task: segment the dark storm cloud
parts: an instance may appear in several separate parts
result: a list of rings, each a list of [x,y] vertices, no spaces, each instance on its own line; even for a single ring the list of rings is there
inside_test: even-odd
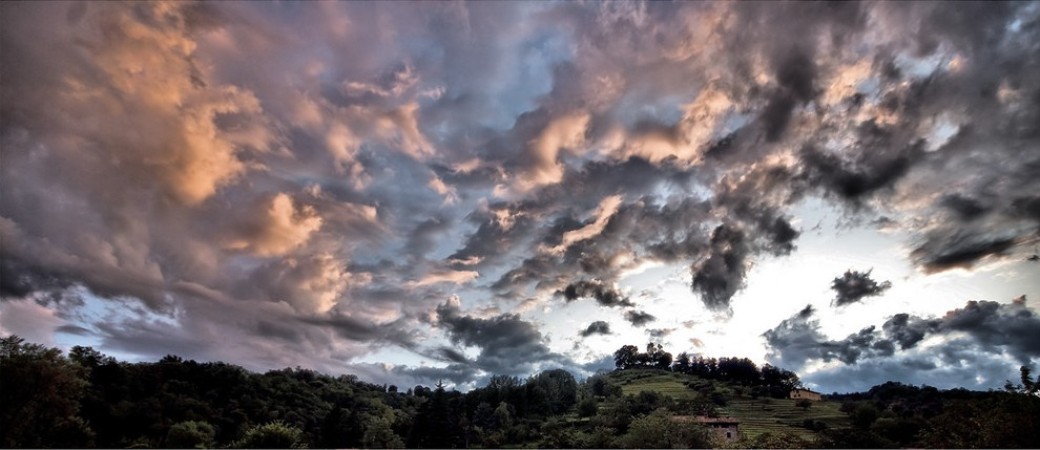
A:
[[[693,292],[700,294],[704,303],[709,309],[717,311],[728,309],[731,297],[744,286],[747,269],[747,259],[751,250],[744,232],[731,225],[722,224],[715,228],[711,235],[709,254],[691,267]]]
[[[386,341],[392,342],[406,348],[414,347],[413,340],[414,334],[401,326],[402,324],[395,322],[379,325],[344,314],[331,314],[323,317],[311,318],[301,318],[300,321],[309,324],[327,327],[332,330],[341,338],[359,342]]]
[[[940,323],[939,319],[927,320],[922,320],[916,317],[912,317],[905,313],[901,313],[893,316],[884,323],[883,330],[890,339],[899,344],[900,348],[904,350],[914,347],[917,343],[924,339],[926,335],[937,330]]]
[[[885,188],[889,188],[909,171],[915,159],[923,154],[918,145],[912,145],[906,149],[887,156],[882,154],[862,153],[858,161],[849,162],[836,155],[819,150],[812,146],[803,148],[802,157],[809,182],[813,185],[819,186],[854,205],[858,204],[863,196]],[[866,124],[860,129],[861,144],[866,148],[887,147],[900,144],[894,143],[887,132],[871,124]],[[864,140],[864,135],[870,135]]]
[[[834,371],[852,376],[862,369],[864,378],[870,376],[871,367],[893,367],[903,365],[902,369],[893,372],[889,379],[903,379],[898,375],[916,371],[932,371],[948,378],[965,377],[977,369],[973,362],[1001,365],[986,372],[990,374],[1013,369],[1014,364],[1001,355],[1010,354],[1021,364],[1028,364],[1040,355],[1040,339],[1034,331],[1040,324],[1040,316],[1026,306],[1024,296],[1009,303],[986,301],[970,301],[962,308],[955,309],[938,318],[923,318],[902,314],[893,315],[878,331],[873,325],[838,341],[827,339],[819,330],[819,321],[813,318],[814,312],[810,306],[763,334],[771,348],[768,358],[774,364],[784,364],[798,370],[813,360],[827,361],[836,360],[846,363],[842,368],[825,370],[817,379],[828,380]],[[922,353],[914,351],[918,344],[931,335],[942,336],[943,340]],[[924,361],[920,358],[938,358],[941,363]],[[988,378],[988,383],[995,384],[1001,379]],[[910,375],[905,379],[916,379],[917,375]]]
[[[961,268],[970,269],[981,260],[987,257],[998,257],[1002,256],[1015,245],[1015,238],[993,238],[984,236],[956,234],[942,238],[933,236],[925,243],[913,250],[911,254],[915,261],[929,273],[938,272],[955,268]]]
[[[462,314],[457,304],[449,301],[436,308],[438,325],[445,330],[452,343],[478,347],[481,351],[473,363],[478,368],[488,373],[517,375],[530,373],[536,366],[545,363],[556,363],[569,362],[567,358],[550,350],[545,343],[545,339],[535,325],[531,322],[523,320],[516,314],[502,314],[485,319]]]
[[[994,353],[1006,350],[1024,364],[1028,364],[1031,359],[1040,356],[1040,336],[1034,331],[1040,328],[1040,316],[1026,306],[1023,298],[1010,304],[1005,304],[989,301],[969,301],[964,308],[951,311],[942,318],[940,332],[959,331],[968,334],[983,351]]]
[[[656,317],[644,311],[629,310],[625,312],[624,316],[625,320],[629,321],[634,327],[641,327],[649,323],[657,320]]]
[[[399,376],[403,376],[421,383],[431,385],[448,380],[457,386],[468,384],[478,379],[480,370],[468,364],[450,364],[445,367],[420,367],[396,366],[391,369],[392,373]]]
[[[57,327],[55,331],[68,334],[72,334],[82,336],[92,336],[93,334],[91,331],[83,327],[78,326],[74,325],[67,324]]]
[[[958,219],[968,221],[978,218],[989,212],[991,208],[972,198],[962,196],[958,194],[950,194],[942,198],[940,204],[955,214]]]
[[[811,100],[815,95],[814,82],[816,75],[815,64],[811,56],[800,50],[795,50],[778,64],[776,71],[776,78],[779,85],[777,90],[764,109],[760,117],[763,122],[766,139],[770,141],[777,141],[785,131],[791,118],[792,111],[797,105]]]
[[[604,321],[596,321],[591,323],[590,323],[586,329],[579,332],[580,336],[585,337],[590,336],[594,334],[607,335],[612,334],[608,323]]]
[[[846,364],[854,364],[865,354],[869,354],[877,351],[884,352],[888,351],[884,344],[878,345],[874,326],[865,328],[840,340],[829,340],[819,330],[819,321],[813,317],[815,312],[811,304],[792,317],[784,320],[776,327],[763,334],[771,350],[770,357],[778,366],[802,368],[809,360],[820,360],[827,361],[838,360]]]
[[[892,286],[890,281],[884,281],[879,283],[870,277],[872,270],[864,272],[855,271],[850,269],[845,272],[841,277],[837,277],[832,281],[831,288],[836,294],[833,304],[837,306],[843,306],[858,302],[864,298],[868,297],[881,295]]]
[[[456,350],[449,347],[441,347],[436,350],[436,354],[453,363],[458,364],[469,364],[470,360],[462,353]]]
[[[70,283],[58,277],[32,270],[12,260],[6,258],[0,261],[0,299],[19,299],[35,292],[67,287]]]
[[[556,293],[561,295],[569,302],[582,298],[591,298],[601,305],[609,307],[626,307],[635,306],[627,297],[622,295],[616,288],[604,285],[601,281],[596,280],[588,281],[583,280],[569,284],[562,290]]]

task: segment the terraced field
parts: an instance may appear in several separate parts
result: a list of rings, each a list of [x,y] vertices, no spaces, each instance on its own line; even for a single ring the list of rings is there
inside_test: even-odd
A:
[[[787,432],[795,434],[807,439],[815,438],[815,433],[801,426],[804,420],[809,419],[825,423],[830,428],[843,428],[849,426],[848,417],[839,410],[840,404],[836,402],[823,401],[815,402],[807,411],[795,406],[795,401],[788,399],[731,399],[729,405],[718,409],[721,415],[736,417],[741,420],[741,432],[748,438],[752,439],[765,432]]]
[[[730,396],[728,406],[718,408],[721,415],[735,417],[741,420],[740,430],[746,438],[753,439],[759,435],[768,432],[784,432],[791,433],[810,440],[816,438],[816,433],[802,426],[806,419],[822,422],[829,428],[846,428],[850,426],[848,416],[840,411],[840,403],[827,401],[814,402],[810,408],[804,410],[794,405],[796,400],[786,399],[769,399],[765,398],[753,399],[745,397]],[[676,398],[693,398],[700,394],[685,385],[690,382],[701,383],[715,383],[717,387],[729,391],[725,384],[703,380],[684,374],[651,370],[630,370],[612,373],[612,381],[620,385],[625,395],[636,394],[642,391],[654,391]]]
[[[685,380],[684,375],[660,371],[632,371],[632,374],[624,374],[615,380],[620,384],[624,395],[637,394],[643,391],[654,391],[677,399],[682,398],[692,398],[698,394],[685,386],[684,382]]]

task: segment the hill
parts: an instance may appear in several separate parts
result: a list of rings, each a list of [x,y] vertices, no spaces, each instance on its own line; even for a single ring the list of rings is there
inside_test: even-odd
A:
[[[775,398],[753,395],[748,387],[735,383],[707,379],[688,374],[650,369],[630,369],[610,373],[607,379],[621,387],[623,395],[637,395],[643,392],[653,392],[681,400],[704,400],[715,404],[717,415],[737,418],[740,422],[740,429],[745,438],[753,440],[765,433],[790,433],[807,440],[814,440],[821,437],[818,432],[823,429],[836,430],[851,428],[851,423],[848,414],[841,411],[842,402],[825,399],[813,402],[807,407],[798,407],[796,401],[788,398]]]

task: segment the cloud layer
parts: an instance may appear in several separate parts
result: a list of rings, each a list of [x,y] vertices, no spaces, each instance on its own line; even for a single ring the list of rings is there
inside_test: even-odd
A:
[[[557,351],[535,316],[559,305],[593,303],[640,329],[655,319],[620,281],[649,264],[682,265],[694,305],[725,321],[760,261],[798,257],[798,241],[810,231],[793,207],[815,197],[858,223],[874,223],[905,240],[904,259],[922,275],[995,267],[1026,258],[1040,241],[1040,113],[1040,10],[1032,3],[961,3],[954,9],[926,3],[320,3],[24,3],[0,4],[0,140],[0,293],[5,323],[27,315],[47,327],[142,357],[179,352],[191,357],[231,360],[256,368],[303,364],[325,370],[355,369],[419,380],[446,374],[461,384],[498,371],[517,373],[551,365],[579,368],[598,362],[597,354]],[[1039,353],[1014,327],[983,321],[992,331],[910,317],[833,342],[817,332],[808,311],[766,334],[776,357],[797,366],[811,360],[851,363],[897,355],[903,343],[956,331],[967,333],[979,349],[1003,348],[1023,362]],[[889,289],[863,272],[834,280],[835,305],[855,303]],[[1014,322],[1033,312],[1028,305],[979,303],[963,311],[991,311],[985,320]],[[408,354],[397,363],[375,367],[370,359],[390,352]],[[611,322],[596,321],[572,334],[607,334]],[[95,315],[101,309],[119,312],[105,319]]]

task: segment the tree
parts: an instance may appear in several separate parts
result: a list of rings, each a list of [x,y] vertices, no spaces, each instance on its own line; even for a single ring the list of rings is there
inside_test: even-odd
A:
[[[638,365],[638,358],[639,354],[637,346],[632,345],[624,345],[615,352],[614,355],[615,365],[617,369],[626,369]]]
[[[805,411],[806,411],[811,407],[813,403],[811,400],[807,399],[800,399],[795,402],[795,406],[801,408]]]
[[[681,352],[676,359],[673,370],[677,372],[684,373],[688,373],[690,369],[690,365],[691,361],[688,352]]]
[[[178,448],[193,449],[209,448],[214,446],[215,431],[212,425],[203,421],[185,421],[173,425],[169,429],[165,440],[166,448]]]
[[[662,350],[655,354],[655,367],[659,369],[665,370],[669,370],[671,366],[673,358],[671,353]]]
[[[636,419],[631,422],[627,433],[622,440],[625,448],[707,448],[712,446],[706,431],[702,426],[692,423],[681,423],[672,419],[671,413],[664,409],[659,409],[650,414]]]
[[[595,415],[598,409],[598,403],[595,397],[590,397],[585,398],[578,403],[578,413],[579,417],[591,417]]]
[[[1024,365],[1020,367],[1020,376],[1021,384],[1016,386],[1011,383],[1011,381],[1007,381],[1004,386],[1005,390],[1012,393],[1019,393],[1036,396],[1040,396],[1040,380],[1034,381],[1031,376],[1031,369],[1027,366]]]
[[[381,418],[372,418],[367,425],[362,441],[364,448],[404,448],[405,446],[403,441],[392,429],[388,421]]]
[[[755,438],[751,443],[751,448],[781,448],[790,449],[813,448],[818,446],[793,433],[787,432],[766,432]]]
[[[78,414],[79,404],[87,385],[83,368],[67,360],[59,349],[25,343],[23,338],[13,335],[0,339],[0,447],[82,447],[92,445],[93,432]]]
[[[234,446],[236,448],[279,449],[300,449],[307,448],[306,444],[303,440],[303,432],[298,428],[277,421],[251,428],[240,441],[236,442]]]

